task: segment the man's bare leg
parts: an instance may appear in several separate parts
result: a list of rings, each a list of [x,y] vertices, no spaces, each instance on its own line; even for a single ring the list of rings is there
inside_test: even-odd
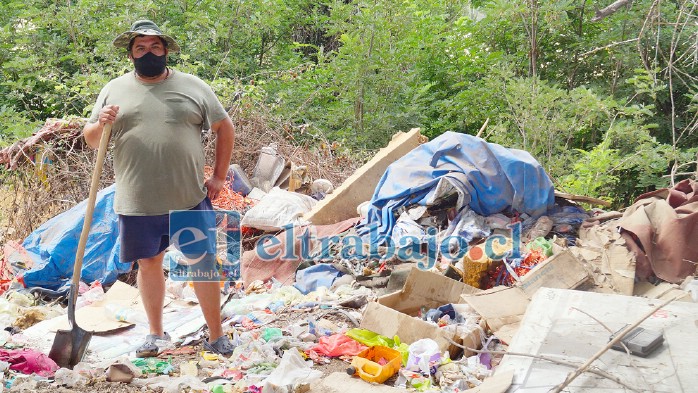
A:
[[[163,326],[162,322],[165,292],[165,281],[162,263],[164,256],[164,252],[153,257],[140,259],[138,262],[139,268],[138,267],[137,281],[142,303],[143,303],[149,323],[150,333],[160,336],[164,335]]]
[[[218,281],[194,281],[194,290],[202,310],[205,319],[209,329],[209,343],[211,343],[223,336],[223,332],[221,324],[220,299],[220,287]]]

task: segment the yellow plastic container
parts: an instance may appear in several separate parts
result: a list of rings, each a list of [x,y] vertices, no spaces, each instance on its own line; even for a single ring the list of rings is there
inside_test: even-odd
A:
[[[402,364],[400,352],[396,350],[383,346],[372,346],[361,352],[356,356],[354,356],[351,363],[351,367],[347,369],[348,374],[353,375],[357,375],[362,379],[368,382],[383,383],[398,372]],[[381,359],[383,359],[388,363],[381,365]]]

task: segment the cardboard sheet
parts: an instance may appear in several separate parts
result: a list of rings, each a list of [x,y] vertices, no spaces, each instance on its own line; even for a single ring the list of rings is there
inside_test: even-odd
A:
[[[453,332],[439,327],[415,317],[422,308],[436,308],[449,303],[460,303],[461,295],[465,293],[474,293],[480,290],[436,273],[413,268],[410,273],[402,290],[397,292],[380,297],[377,302],[369,303],[364,313],[360,327],[388,337],[399,336],[400,340],[408,344],[423,338],[433,338],[438,344],[442,351],[448,349],[452,356],[461,350],[449,343],[448,338],[458,343],[464,341],[465,346],[472,348],[481,346],[481,329],[480,325],[474,325],[469,331]]]
[[[626,295],[633,295],[636,265],[635,255],[627,248],[626,242],[617,231],[618,220],[612,220],[599,225],[580,228],[579,238],[576,247],[570,247],[570,251],[591,269],[595,287],[591,290],[596,292],[615,293]]]
[[[518,331],[508,351],[555,357],[581,365],[609,342],[610,333],[597,322],[577,309],[585,311],[604,323],[613,331],[633,323],[657,305],[659,301],[635,297],[558,289],[542,288],[534,296]],[[698,333],[698,303],[674,302],[655,313],[639,326],[664,333],[665,342],[646,358],[628,355],[624,352],[610,350],[603,354],[593,365],[619,378],[638,391],[671,392],[693,391],[698,384],[698,374],[694,371],[698,360]],[[495,374],[514,371],[514,380],[509,392],[546,392],[564,380],[572,368],[532,358],[506,355]],[[579,377],[564,391],[569,392],[621,392],[626,390],[615,382],[586,372]]]
[[[538,265],[522,277],[518,285],[528,297],[532,297],[540,287],[554,288],[573,289],[577,288],[589,279],[589,275],[580,261],[568,250],[565,250],[552,256]]]
[[[479,293],[463,295],[463,301],[467,303],[475,309],[484,319],[490,330],[501,340],[506,343],[510,343],[515,333],[516,332],[529,304],[529,300],[526,294],[520,289],[516,287],[511,287],[499,286]]]
[[[655,299],[666,300],[673,298],[680,297],[677,301],[686,301],[690,302],[693,301],[689,292],[681,289],[678,285],[665,282],[661,282],[657,286],[649,282],[640,282],[635,284],[634,295],[650,299]]]
[[[120,281],[116,281],[106,293],[103,301],[86,306],[76,310],[76,321],[79,326],[87,331],[91,331],[97,334],[104,334],[133,326],[132,322],[121,322],[112,317],[108,316],[105,307],[109,304],[116,304],[133,310],[140,313],[145,317],[145,311],[141,302],[138,289]],[[69,329],[67,314],[51,319],[50,331],[54,332],[60,329]],[[166,298],[165,302],[165,306],[171,301]]]

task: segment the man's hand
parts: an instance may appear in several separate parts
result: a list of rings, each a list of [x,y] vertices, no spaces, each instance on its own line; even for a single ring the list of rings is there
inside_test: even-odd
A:
[[[207,179],[206,179],[204,184],[207,189],[207,194],[210,200],[217,199],[218,195],[225,185],[225,181],[213,176]]]
[[[234,129],[233,124],[230,118],[226,116],[225,118],[211,125],[211,130],[216,133],[215,159],[214,168],[212,176],[205,181],[209,197],[212,201],[224,187],[232,152],[234,141]]]
[[[94,123],[87,123],[83,129],[83,133],[85,140],[90,147],[96,149],[99,145],[99,143],[102,133],[105,124],[113,124],[119,112],[119,106],[115,105],[105,105],[100,111],[98,118],[98,122]]]
[[[115,120],[119,110],[119,105],[105,105],[100,111],[98,119],[100,124],[102,127],[107,124],[113,124]]]

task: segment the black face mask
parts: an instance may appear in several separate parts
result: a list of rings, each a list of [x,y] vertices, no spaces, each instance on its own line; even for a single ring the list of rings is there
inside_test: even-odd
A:
[[[153,77],[157,76],[161,74],[165,71],[166,63],[166,54],[161,56],[155,56],[152,52],[148,52],[143,56],[139,58],[133,58],[134,66],[137,73],[142,76],[149,77]]]

